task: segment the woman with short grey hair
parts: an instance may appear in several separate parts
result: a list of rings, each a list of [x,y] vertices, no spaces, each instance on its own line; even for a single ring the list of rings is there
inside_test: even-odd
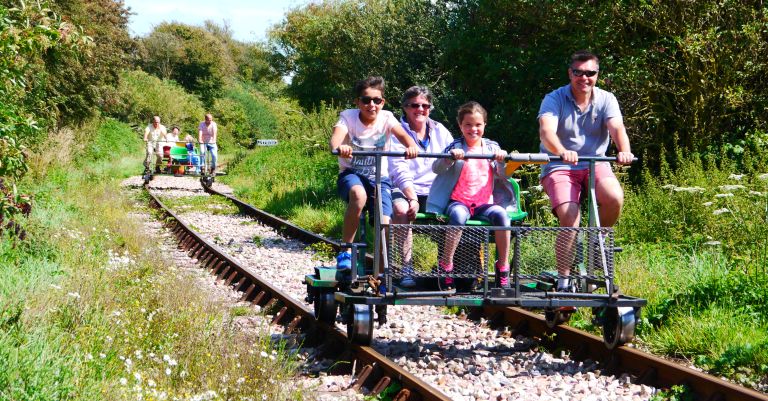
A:
[[[432,170],[433,159],[420,157],[409,159],[398,157],[390,157],[388,161],[390,178],[392,183],[393,224],[405,224],[414,220],[418,212],[425,212],[426,200],[435,176]],[[454,140],[446,127],[429,117],[430,113],[433,108],[433,97],[428,88],[421,86],[412,86],[405,91],[401,100],[401,106],[404,112],[400,121],[403,128],[413,139],[419,148],[419,153],[441,153]],[[400,283],[401,287],[414,287],[416,284],[412,276],[413,272],[412,257],[412,241],[410,233],[400,246],[403,251],[403,269]],[[403,146],[393,137],[391,149],[397,151],[404,150]]]

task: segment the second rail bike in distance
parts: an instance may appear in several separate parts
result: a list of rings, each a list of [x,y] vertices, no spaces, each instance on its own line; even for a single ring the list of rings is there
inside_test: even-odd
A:
[[[516,210],[508,210],[512,227],[491,226],[481,221],[469,220],[465,226],[449,226],[442,223],[445,216],[419,213],[414,224],[381,224],[381,199],[374,197],[374,239],[373,266],[365,265],[364,242],[338,245],[352,249],[353,268],[339,271],[334,267],[316,267],[314,274],[305,275],[308,293],[307,300],[313,303],[316,318],[330,325],[338,319],[347,326],[347,332],[351,340],[361,344],[369,344],[373,337],[374,309],[380,325],[386,323],[386,307],[390,305],[423,305],[477,307],[488,305],[511,306],[544,310],[545,320],[550,328],[567,321],[575,308],[591,308],[595,323],[601,326],[606,347],[613,348],[632,340],[642,305],[646,305],[647,300],[622,294],[615,282],[613,228],[600,226],[596,203],[594,167],[596,162],[615,161],[616,157],[579,157],[580,161],[590,162],[590,172],[587,205],[589,223],[587,227],[532,227],[521,224],[527,214],[520,209],[519,187],[513,179],[508,178],[516,192]],[[492,283],[493,260],[492,251],[495,230],[509,230],[511,256],[509,285],[505,287]],[[447,237],[460,232],[461,238],[454,256],[454,269],[448,273],[439,269],[437,259]],[[556,285],[558,277],[557,256],[566,257],[571,267],[568,277],[575,284],[571,292],[557,292]],[[505,160],[512,165],[541,164],[561,158],[538,154],[508,154]],[[376,194],[381,190],[381,165],[383,157],[403,157],[404,153],[388,152],[353,151],[354,156],[376,157]],[[398,283],[407,275],[417,283],[416,287],[404,288]],[[456,288],[441,288],[440,282],[447,277],[452,277]],[[446,158],[451,154],[439,153],[422,153],[417,157]],[[466,154],[463,158],[492,159],[493,155]],[[411,264],[404,263],[405,246],[410,246]]]
[[[161,147],[161,159],[159,165],[157,162],[158,153],[152,153],[150,160],[142,175],[143,182],[146,186],[157,175],[163,175],[180,177],[185,176],[189,176],[200,177],[201,185],[209,188],[212,184],[214,180],[214,175],[211,171],[210,167],[211,163],[211,151],[202,151],[202,146],[198,146],[194,143],[182,141],[160,141],[158,146]]]

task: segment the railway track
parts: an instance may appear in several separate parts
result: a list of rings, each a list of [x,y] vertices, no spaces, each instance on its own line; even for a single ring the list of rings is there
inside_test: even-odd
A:
[[[273,323],[284,325],[286,333],[303,332],[306,340],[324,342],[324,349],[331,354],[344,354],[345,359],[362,368],[353,386],[374,394],[381,392],[394,380],[402,386],[394,400],[446,400],[450,398],[415,376],[372,348],[354,345],[346,341],[346,335],[338,328],[325,325],[314,320],[313,313],[307,306],[241,266],[217,246],[201,238],[171,211],[167,209],[157,197],[151,196],[153,205],[160,208],[168,216],[167,223],[183,248],[200,261],[200,267],[207,269],[225,284],[243,292],[242,299],[274,311]],[[571,359],[598,362],[602,372],[631,377],[633,382],[663,388],[685,383],[699,400],[768,400],[766,395],[641,352],[631,347],[623,347],[610,351],[605,348],[601,338],[566,326],[549,329],[542,316],[519,308],[487,307],[473,311],[473,318],[487,321],[491,326],[511,328],[511,334],[537,338],[549,349],[569,350]],[[238,206],[242,212],[288,236],[299,239],[307,243],[324,242],[336,247],[338,243],[295,226],[288,222],[257,209],[231,196],[206,188],[208,193],[226,198]]]

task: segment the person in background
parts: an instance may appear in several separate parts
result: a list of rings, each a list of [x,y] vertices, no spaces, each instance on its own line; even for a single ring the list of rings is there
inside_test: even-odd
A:
[[[145,159],[144,163],[145,169],[149,169],[150,167],[152,155],[155,154],[155,173],[160,173],[160,166],[162,162],[162,142],[164,141],[167,134],[167,130],[165,126],[161,124],[161,120],[159,116],[153,116],[149,124],[144,131],[145,153]]]
[[[540,178],[542,186],[549,197],[552,209],[561,227],[578,227],[581,219],[580,200],[589,180],[589,162],[578,162],[581,156],[604,156],[612,138],[618,150],[617,161],[621,164],[630,164],[634,157],[630,149],[630,144],[616,97],[611,93],[596,87],[599,73],[599,58],[594,54],[584,50],[573,53],[568,69],[569,83],[547,94],[541,104],[538,115],[541,152],[560,157],[561,161],[551,162],[543,166]],[[623,204],[623,191],[609,164],[604,162],[595,164],[595,188],[601,225],[607,227],[613,226],[619,218]],[[557,291],[572,292],[574,287],[569,277],[574,255],[576,233],[564,231],[558,235],[556,249],[558,276]]]
[[[217,160],[217,142],[218,130],[217,125],[213,120],[212,114],[209,113],[204,116],[204,121],[199,124],[198,129],[198,140],[200,144],[200,157],[204,160],[206,152],[210,152],[211,156],[210,174],[215,175],[216,164]]]
[[[178,126],[173,126],[171,131],[166,137],[166,143],[168,143],[170,147],[171,146],[175,146],[177,141],[178,142],[180,141],[179,134],[180,134],[180,130]]]
[[[433,159],[420,157],[407,160],[399,157],[389,157],[389,174],[393,186],[392,199],[393,212],[392,223],[397,224],[407,224],[415,219],[417,212],[426,212],[426,200],[436,174],[432,172]],[[440,123],[429,117],[433,100],[431,92],[424,86],[412,86],[403,93],[401,100],[403,116],[400,120],[401,126],[418,147],[419,152],[434,153],[441,153],[453,140],[449,130]],[[403,268],[400,285],[410,289],[415,286],[412,256],[412,234],[410,230],[399,246],[402,251]],[[405,149],[395,136],[392,140],[392,150],[397,152]]]
[[[414,141],[405,131],[391,112],[382,110],[385,102],[384,94],[385,80],[380,77],[369,77],[356,83],[354,88],[356,108],[342,111],[334,127],[329,144],[331,150],[338,150],[338,160],[340,171],[337,181],[338,193],[348,203],[344,218],[342,233],[342,241],[348,243],[354,242],[361,214],[369,199],[374,193],[376,184],[375,179],[376,173],[375,156],[353,156],[353,151],[388,151],[390,139],[393,135],[404,145],[407,158],[417,157],[418,149]],[[387,171],[381,171],[381,194],[377,194],[381,199],[383,219],[381,223],[388,224],[392,213],[391,196],[391,187]],[[352,265],[350,249],[340,251],[337,257],[337,269],[350,269]],[[382,170],[387,170],[386,159],[382,165]]]

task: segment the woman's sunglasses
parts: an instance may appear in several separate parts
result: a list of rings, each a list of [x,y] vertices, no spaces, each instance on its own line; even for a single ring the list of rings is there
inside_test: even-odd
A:
[[[422,108],[426,110],[430,110],[431,108],[431,104],[409,103],[407,106],[412,109],[418,109]]]
[[[384,100],[384,99],[380,97],[375,97],[363,96],[359,98],[362,104],[369,104],[372,100],[375,105],[377,105],[381,104]]]

